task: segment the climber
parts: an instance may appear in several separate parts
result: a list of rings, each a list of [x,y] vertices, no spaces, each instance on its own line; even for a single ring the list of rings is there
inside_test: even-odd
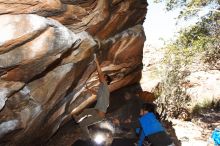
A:
[[[140,134],[139,137],[138,146],[142,146],[145,139],[146,137],[147,142],[151,144],[153,146],[168,146],[173,145],[172,141],[165,131],[162,125],[159,121],[157,117],[156,118],[157,114],[155,112],[154,105],[151,103],[146,103],[144,104],[143,105],[140,113],[141,117],[139,119],[140,124],[140,128],[138,128],[137,127],[136,132]]]
[[[79,123],[80,127],[81,128],[84,135],[84,139],[90,139],[89,130],[88,131],[88,126],[92,125],[103,120],[105,116],[105,114],[109,105],[109,99],[110,93],[108,87],[111,81],[111,79],[108,75],[104,75],[102,72],[95,54],[94,55],[94,60],[96,64],[96,65],[100,83],[101,82],[97,93],[95,90],[89,89],[87,90],[92,93],[97,95],[97,102],[94,108],[90,108],[84,109],[82,113],[77,116],[78,115],[73,115],[74,118],[77,123]]]

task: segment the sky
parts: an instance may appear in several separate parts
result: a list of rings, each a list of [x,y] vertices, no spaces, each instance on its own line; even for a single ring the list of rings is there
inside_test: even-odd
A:
[[[156,3],[158,4],[153,3],[153,0],[148,0],[149,6],[148,4],[148,9],[145,21],[143,26],[144,26],[146,37],[145,47],[146,46],[150,46],[155,48],[159,48],[163,46],[164,45],[164,41],[167,42],[171,39],[174,39],[175,37],[175,33],[176,35],[179,29],[193,24],[197,21],[198,21],[198,17],[187,21],[182,20],[180,24],[179,22],[179,25],[174,25],[176,24],[176,20],[175,18],[179,15],[180,9],[176,9],[172,11],[167,12],[165,9],[165,4],[163,3]],[[205,12],[201,12],[200,16],[201,16],[207,13],[207,11],[203,11]]]
[[[178,11],[168,12],[165,11],[165,5],[162,3],[160,3],[156,4],[152,2],[154,0],[148,0],[149,5],[148,6],[148,10],[144,24],[144,27],[146,36],[146,40],[145,44],[154,47],[158,48],[158,47],[163,47],[164,41],[160,39],[162,38],[166,41],[172,38],[174,35],[177,29],[177,28],[175,25],[176,20],[175,19],[178,15]]]

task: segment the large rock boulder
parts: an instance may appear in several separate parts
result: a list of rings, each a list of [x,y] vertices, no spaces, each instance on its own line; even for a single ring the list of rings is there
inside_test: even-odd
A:
[[[145,0],[89,0],[85,1],[77,0],[73,1],[69,0],[45,0],[41,1],[35,0],[10,0],[6,1],[0,0],[0,96],[0,145],[38,145],[42,144],[52,136],[62,124],[70,118],[72,114],[77,113],[94,102],[97,97],[91,96],[85,87],[86,83],[88,87],[96,90],[99,83],[95,64],[93,60],[93,54],[96,53],[100,62],[103,72],[109,74],[113,81],[110,86],[110,91],[114,91],[128,85],[139,82],[141,76],[143,47],[145,39],[145,35],[142,26],[145,17],[147,4]]]

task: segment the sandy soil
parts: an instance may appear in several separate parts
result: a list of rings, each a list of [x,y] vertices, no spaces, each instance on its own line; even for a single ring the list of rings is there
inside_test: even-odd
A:
[[[200,114],[195,117],[190,121],[183,121],[176,119],[171,119],[174,130],[175,128],[175,133],[177,137],[180,141],[182,146],[207,146],[208,144],[213,145],[210,136],[211,138],[212,131],[218,126],[220,126],[220,110],[218,111],[208,111],[204,113]]]

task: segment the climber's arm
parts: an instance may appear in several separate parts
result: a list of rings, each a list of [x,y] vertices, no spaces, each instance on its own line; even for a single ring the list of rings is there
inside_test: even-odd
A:
[[[96,56],[96,54],[94,54],[94,60],[96,64],[97,68],[97,70],[100,82],[106,82],[105,79],[103,72],[101,70],[98,60]]]

